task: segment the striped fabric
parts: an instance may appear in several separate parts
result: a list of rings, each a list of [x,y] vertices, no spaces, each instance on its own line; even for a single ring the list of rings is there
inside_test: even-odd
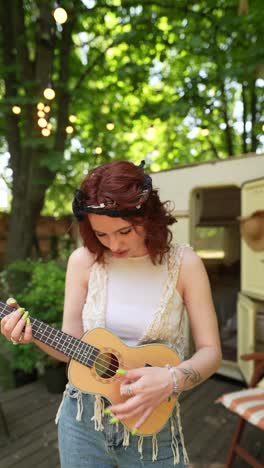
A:
[[[228,409],[238,414],[245,419],[251,423],[264,430],[264,388],[251,388],[248,389],[226,394],[223,395],[215,401],[221,403]]]

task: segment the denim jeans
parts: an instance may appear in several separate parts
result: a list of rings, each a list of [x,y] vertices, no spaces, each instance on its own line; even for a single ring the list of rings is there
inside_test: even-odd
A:
[[[82,413],[79,421],[75,419],[78,412],[77,404],[79,404],[76,397],[79,391],[69,384],[61,409],[58,425],[58,434],[61,468],[140,468],[144,467],[161,468],[172,468],[174,467],[183,468],[187,466],[184,462],[182,445],[180,436],[177,430],[177,422],[175,414],[174,416],[175,420],[176,436],[179,452],[179,462],[175,462],[171,445],[172,441],[171,426],[169,421],[165,426],[157,435],[158,454],[156,461],[152,461],[153,455],[153,449],[152,436],[143,437],[142,457],[138,450],[139,448],[139,436],[130,434],[129,446],[123,446],[124,429],[122,424],[110,424],[108,414],[103,417],[103,423],[104,429],[101,431],[95,431],[93,418],[94,414],[94,395],[81,393],[81,407]]]

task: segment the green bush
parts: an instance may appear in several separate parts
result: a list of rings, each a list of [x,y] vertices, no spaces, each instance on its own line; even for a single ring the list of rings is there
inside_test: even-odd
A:
[[[48,261],[39,260],[35,261],[28,260],[16,262],[8,266],[7,270],[2,273],[1,278],[1,288],[5,293],[6,297],[15,297],[19,305],[29,311],[31,316],[51,325],[56,328],[61,328],[62,322],[64,294],[65,270],[63,266],[52,260]],[[31,372],[35,368],[42,368],[51,363],[52,358],[47,355],[33,344],[15,346],[2,339],[1,342],[9,348],[12,357],[11,364],[13,368],[22,369],[27,372]],[[19,286],[14,293],[13,288],[9,286],[15,281],[16,275],[19,279]],[[10,277],[12,277],[12,281],[8,282]]]

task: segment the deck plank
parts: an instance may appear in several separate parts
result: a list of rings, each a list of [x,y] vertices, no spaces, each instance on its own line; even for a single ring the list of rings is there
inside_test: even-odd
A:
[[[5,435],[0,420],[0,468],[59,468],[59,461],[57,445],[57,431],[54,422],[55,415],[62,395],[49,394],[42,382],[38,381],[7,392],[1,395],[1,401],[11,435],[9,439]],[[235,426],[237,417],[215,401],[221,394],[239,389],[242,384],[218,377],[210,379],[198,387],[188,392],[182,394],[181,405],[182,422],[187,450],[191,461],[190,468],[223,468],[230,442],[231,435]],[[247,424],[247,431],[245,435],[245,445],[253,447],[256,456],[264,458],[264,444],[262,443],[263,433],[253,426]],[[247,468],[247,466],[241,459],[237,459],[234,468]]]

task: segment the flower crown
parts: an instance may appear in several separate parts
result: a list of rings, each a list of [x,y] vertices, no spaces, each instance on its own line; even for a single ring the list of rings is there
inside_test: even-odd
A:
[[[150,176],[144,173],[144,179],[141,192],[140,197],[135,208],[120,208],[117,202],[108,198],[105,202],[101,203],[98,205],[90,205],[87,203],[86,196],[85,192],[81,189],[76,189],[74,195],[74,199],[72,205],[73,212],[78,221],[83,221],[84,217],[86,213],[91,213],[110,216],[111,217],[121,217],[123,218],[135,215],[142,215],[144,211],[144,204],[148,198],[152,190],[152,180]],[[146,161],[141,161],[141,164],[137,167],[143,169]]]

